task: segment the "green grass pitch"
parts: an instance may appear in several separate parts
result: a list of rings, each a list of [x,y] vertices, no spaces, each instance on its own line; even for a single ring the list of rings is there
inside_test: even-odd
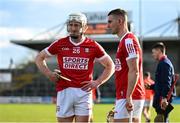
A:
[[[55,112],[55,104],[0,104],[0,122],[4,122],[2,123],[9,122],[30,122],[28,123],[33,122],[54,122],[56,121]],[[113,105],[111,104],[95,104],[94,107],[94,122],[106,122],[106,116],[107,112],[111,109]],[[173,122],[180,122],[180,105],[174,105],[175,109],[171,112],[170,117],[170,121]],[[151,112],[152,116],[151,119],[153,119],[155,115],[153,108],[152,107]],[[144,121],[144,119],[142,116],[142,121]]]

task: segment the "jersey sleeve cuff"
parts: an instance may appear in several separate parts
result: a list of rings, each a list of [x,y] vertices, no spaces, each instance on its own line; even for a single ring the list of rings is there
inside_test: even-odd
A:
[[[98,61],[100,61],[109,56],[106,52],[102,57],[98,58],[95,59]]]
[[[49,55],[47,56],[54,56],[48,51],[48,47],[43,50]]]
[[[133,58],[138,58],[140,56],[138,55],[132,55],[128,57],[127,56],[126,61]]]

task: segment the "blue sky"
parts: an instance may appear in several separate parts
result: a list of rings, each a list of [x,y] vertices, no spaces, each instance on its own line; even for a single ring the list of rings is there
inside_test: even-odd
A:
[[[0,68],[8,68],[11,57],[16,65],[23,63],[33,59],[37,52],[21,46],[15,45],[9,42],[10,40],[15,39],[29,39],[38,33],[43,31],[55,25],[65,22],[68,14],[75,11],[90,12],[109,11],[116,8],[122,8],[129,11],[132,11],[133,17],[132,15],[135,31],[138,36],[139,32],[139,0],[0,0]],[[142,20],[141,18],[142,34],[143,34],[149,30],[160,25],[176,18],[179,12],[180,15],[180,0],[141,0],[142,6]],[[172,30],[166,33],[166,36],[172,36],[176,35],[176,28],[172,29]],[[150,34],[150,36],[159,36],[163,29]]]

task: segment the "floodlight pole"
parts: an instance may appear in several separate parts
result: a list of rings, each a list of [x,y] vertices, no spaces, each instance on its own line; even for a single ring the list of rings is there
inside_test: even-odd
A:
[[[178,37],[180,37],[180,12],[177,19],[177,21],[176,19],[178,26]]]
[[[143,46],[142,33],[142,2],[143,1],[139,0],[139,37],[140,43],[142,47],[143,50]]]

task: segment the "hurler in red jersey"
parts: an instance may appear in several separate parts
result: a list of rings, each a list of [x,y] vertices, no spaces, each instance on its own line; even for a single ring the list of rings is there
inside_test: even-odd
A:
[[[116,34],[120,39],[119,44],[117,48],[117,50],[115,62],[115,73],[116,95],[116,102],[115,107],[114,122],[141,122],[141,115],[143,107],[144,101],[145,92],[143,80],[142,67],[142,52],[138,40],[133,33],[130,33],[128,27],[127,13],[125,10],[119,9],[114,9],[108,13],[108,28],[110,29],[112,34]]]
[[[92,114],[92,95],[91,93],[92,89],[95,89],[108,80],[114,71],[114,66],[113,62],[109,56],[99,44],[95,41],[91,39],[84,36],[84,34],[87,29],[87,20],[86,16],[82,13],[73,13],[69,15],[67,22],[67,30],[69,34],[68,36],[57,40],[48,47],[43,50],[37,55],[36,59],[36,63],[40,71],[52,81],[56,82],[57,98],[57,110],[56,115],[58,122],[90,122]],[[60,72],[55,71],[53,72],[49,69],[45,62],[44,62],[46,58],[53,56],[53,55],[57,57],[58,64]],[[104,68],[101,75],[95,80],[93,80],[93,67],[95,61],[100,63]]]

